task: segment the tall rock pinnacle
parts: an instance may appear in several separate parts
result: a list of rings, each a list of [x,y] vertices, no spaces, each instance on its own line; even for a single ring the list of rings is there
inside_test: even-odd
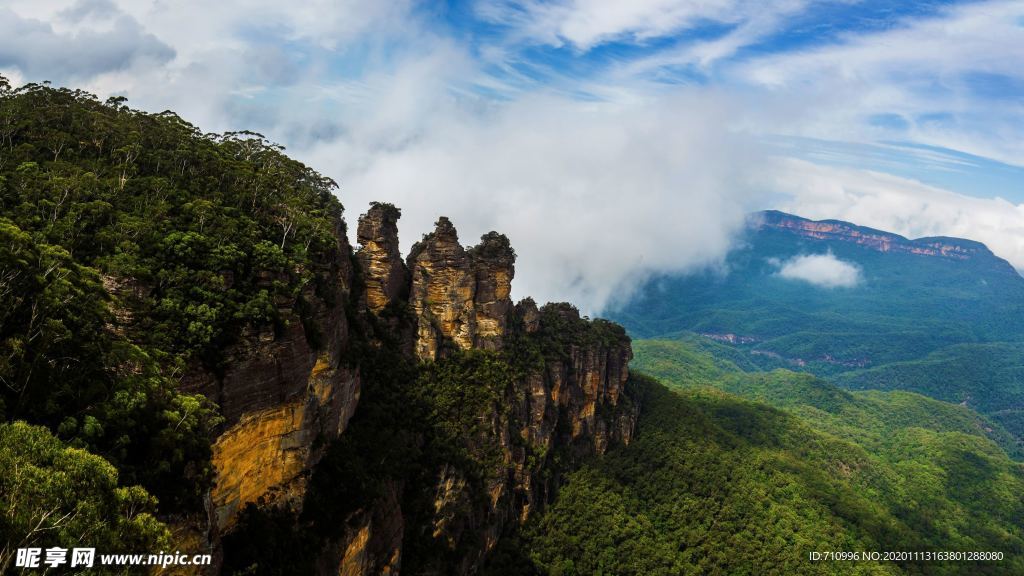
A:
[[[446,349],[453,347],[464,349],[475,348],[500,349],[513,305],[510,296],[515,256],[506,237],[495,232],[484,235],[480,244],[466,251],[459,242],[457,232],[447,217],[440,217],[434,231],[414,246],[407,260],[412,279],[409,301],[417,318],[416,355],[423,359],[435,359],[444,355]]]
[[[392,205],[374,202],[367,213],[361,216],[358,223],[357,238],[362,247],[357,251],[357,257],[364,272],[366,305],[372,311],[377,314],[390,303],[403,297],[408,285],[408,272],[400,255],[397,222],[401,215],[401,211]]]

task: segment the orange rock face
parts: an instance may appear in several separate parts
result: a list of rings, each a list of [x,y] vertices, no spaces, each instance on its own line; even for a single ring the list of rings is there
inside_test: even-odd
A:
[[[514,267],[515,255],[504,236],[493,232],[485,235],[479,245],[467,250],[460,245],[456,229],[446,217],[438,220],[435,230],[414,246],[408,258],[408,267],[412,276],[409,301],[417,320],[415,351],[417,357],[424,360],[434,360],[444,355],[446,350],[478,348],[495,350],[501,347],[513,306],[510,296]]]
[[[358,403],[360,387],[359,370],[343,365],[342,358],[350,344],[349,328],[343,307],[323,302],[310,288],[304,296],[310,308],[306,322],[286,302],[278,305],[287,326],[279,333],[270,327],[245,332],[236,344],[225,350],[225,371],[218,376],[198,366],[181,380],[184,390],[202,393],[217,403],[225,422],[211,449],[215,480],[210,492],[210,530],[213,541],[233,526],[238,514],[247,504],[262,501],[299,505],[305,493],[305,476],[322,456],[323,447],[315,448],[314,438],[333,439],[343,432]],[[324,273],[334,276],[335,301],[347,299],[353,271],[349,263],[351,251],[339,221],[337,259]]]
[[[991,254],[981,245],[956,244],[948,239],[928,238],[913,240],[897,235],[835,221],[813,221],[776,212],[762,213],[762,218],[758,223],[759,228],[771,228],[790,231],[800,236],[823,240],[835,240],[855,243],[882,252],[900,252],[926,256],[949,258],[965,260],[975,257],[982,253]]]
[[[378,313],[388,305],[404,296],[408,288],[408,274],[400,254],[397,224],[401,214],[400,210],[388,204],[374,203],[365,215],[360,216],[357,235],[361,247],[356,254],[361,266],[365,283],[365,304],[373,313]]]
[[[358,403],[359,385],[358,375],[346,369],[330,368],[326,354],[310,370],[304,392],[284,403],[244,413],[239,420],[218,437],[213,445],[212,463],[218,475],[210,494],[215,527],[219,533],[229,529],[243,507],[248,503],[285,501],[292,505],[300,503],[305,489],[303,476],[319,459],[322,451],[313,448],[317,436],[336,437],[343,432]]]

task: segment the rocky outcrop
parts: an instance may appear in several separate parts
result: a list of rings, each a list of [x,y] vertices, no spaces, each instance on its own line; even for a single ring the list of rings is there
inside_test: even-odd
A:
[[[426,360],[434,360],[441,355],[446,347],[471,348],[475,334],[475,312],[473,308],[476,280],[466,251],[459,242],[456,230],[447,218],[442,217],[437,222],[434,232],[425,236],[423,240],[415,244],[407,260],[412,279],[410,294],[410,304],[417,320],[415,348],[416,357]]]
[[[524,333],[531,334],[537,332],[540,326],[540,315],[539,310],[534,300],[530,297],[526,297],[516,305],[515,310],[516,315],[519,320]]]
[[[632,358],[630,342],[622,329],[610,324],[604,328],[618,331],[617,337],[600,342],[589,343],[573,342],[569,344],[566,358],[547,361],[545,368],[545,380],[550,386],[550,395],[565,417],[566,443],[574,445],[584,444],[586,452],[600,455],[606,451],[610,442],[617,440],[628,444],[632,433],[632,423],[599,417],[602,409],[614,410],[618,406],[629,374],[627,365]],[[578,312],[568,305],[555,305],[555,312],[571,324],[580,324]],[[586,326],[583,330],[596,330]]]
[[[357,239],[361,246],[356,254],[362,270],[365,285],[364,290],[365,306],[374,313],[379,313],[389,304],[404,298],[408,290],[408,274],[399,249],[397,222],[402,212],[391,204],[373,203],[367,213],[360,217],[357,232]]]
[[[551,349],[543,362],[523,378],[509,400],[513,407],[510,421],[515,424],[513,432],[524,442],[504,446],[514,470],[508,489],[512,492],[511,516],[523,522],[552,496],[550,455],[560,449],[571,465],[583,457],[604,454],[612,444],[629,444],[635,430],[637,410],[624,391],[629,377],[628,364],[633,357],[629,339],[620,327],[601,321],[591,322],[580,318],[577,310],[566,304],[547,305],[541,314],[531,301],[519,303],[517,319],[521,328],[529,329],[531,319],[535,317],[540,338],[565,338],[553,355]]]
[[[460,469],[446,465],[436,472],[431,530],[437,547],[458,560],[457,566],[446,566],[447,574],[477,574],[500,539],[527,521],[555,496],[562,474],[576,467],[584,458],[603,454],[613,445],[630,443],[636,426],[637,409],[624,391],[629,377],[627,365],[632,356],[629,338],[620,327],[607,322],[582,319],[576,309],[566,304],[548,305],[539,311],[533,301],[524,301],[518,306],[508,329],[544,350],[544,358],[531,368],[479,419],[490,421],[486,440],[495,443],[500,453],[500,462],[481,490],[475,488]]]
[[[422,360],[436,360],[450,350],[478,348],[495,350],[501,348],[513,306],[510,296],[514,268],[515,254],[505,236],[492,232],[482,237],[480,244],[467,251],[459,242],[457,232],[449,219],[442,217],[437,221],[435,229],[413,247],[407,260],[411,278],[409,302],[417,320],[415,355]]]
[[[382,496],[364,510],[358,513],[353,529],[349,530],[341,542],[331,544],[320,558],[317,568],[320,574],[335,574],[339,576],[359,576],[372,574],[386,576],[394,576],[400,574],[402,555],[402,543],[406,526],[400,503],[404,487],[399,483],[389,483],[382,491]]]
[[[410,527],[402,502],[409,497],[406,486],[389,485],[383,496],[354,514],[343,539],[330,543],[319,563],[321,574],[394,574],[404,556],[403,530],[429,535],[430,546],[414,562],[428,573],[477,574],[501,538],[528,520],[554,497],[561,476],[588,456],[604,454],[612,445],[631,441],[638,411],[625,391],[632,346],[624,330],[613,323],[585,319],[568,303],[538,307],[531,298],[512,305],[511,292],[515,255],[506,237],[493,232],[483,236],[479,245],[466,249],[459,242],[455,228],[447,218],[439,218],[434,231],[414,246],[407,260],[409,273],[408,306],[415,336],[414,357],[424,361],[442,360],[458,350],[477,349],[506,352],[510,360],[521,364],[521,376],[474,419],[486,423],[480,437],[463,438],[471,447],[492,446],[499,458],[482,480],[458,465],[445,463],[432,472],[433,483],[425,489],[427,517],[419,516]],[[392,323],[389,328],[402,331],[402,326]]]
[[[511,290],[516,255],[505,236],[491,231],[475,247],[463,248],[453,225],[446,217],[412,249],[404,265],[398,251],[397,208],[376,203],[360,218],[356,259],[361,270],[351,270],[352,254],[339,225],[337,259],[318,275],[330,278],[335,293],[326,298],[311,289],[301,296],[303,316],[288,302],[278,302],[285,327],[252,331],[226,352],[226,370],[219,376],[198,368],[184,379],[183,386],[217,401],[226,422],[212,447],[216,481],[208,497],[213,537],[234,531],[240,511],[251,502],[287,510],[299,524],[311,474],[327,447],[344,433],[361,397],[360,350],[388,348],[391,358],[415,371],[416,362],[459,361],[458,350],[485,350],[513,374],[499,391],[487,391],[487,404],[471,420],[483,424],[473,432],[446,442],[464,442],[465,455],[450,462],[429,458],[414,480],[389,476],[368,503],[354,503],[338,518],[315,561],[316,572],[331,575],[398,574],[408,554],[407,538],[418,538],[416,568],[437,573],[470,574],[478,572],[502,537],[519,527],[554,497],[561,476],[587,456],[603,454],[611,445],[631,441],[637,412],[625,391],[632,348],[623,329],[605,321],[584,319],[570,304],[538,306],[528,298],[513,306]],[[492,456],[469,465],[480,449]],[[349,293],[361,273],[363,290]]]
[[[511,248],[508,238],[495,232],[491,232],[481,237],[481,242],[468,251],[475,276],[474,306],[476,330],[474,341],[474,348],[493,350],[500,349],[508,331],[508,324],[513,308],[511,297],[511,284],[514,274],[515,251]]]
[[[304,476],[318,460],[323,451],[314,449],[316,438],[334,438],[342,433],[358,402],[359,390],[359,374],[351,369],[331,366],[331,355],[326,353],[321,355],[308,373],[269,383],[280,387],[281,392],[300,381],[306,385],[290,398],[264,407],[242,412],[236,423],[226,429],[214,442],[212,463],[218,475],[210,496],[215,530],[222,532],[231,527],[237,515],[246,504],[258,502],[298,504],[304,495]],[[255,366],[249,365],[247,370],[259,370]]]

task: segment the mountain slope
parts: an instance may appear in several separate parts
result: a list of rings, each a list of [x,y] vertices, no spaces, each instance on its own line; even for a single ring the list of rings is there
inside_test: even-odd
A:
[[[714,357],[697,346],[677,342],[637,341],[635,365],[660,373],[671,388],[634,373],[633,380],[642,409],[635,441],[572,473],[552,508],[526,526],[516,548],[506,549],[493,574],[525,573],[507,567],[536,565],[553,574],[1007,574],[1024,570],[1020,554],[1024,549],[1024,505],[1017,496],[1024,487],[1024,466],[1009,459],[986,435],[984,419],[967,409],[908,393],[846,392],[810,375],[785,371],[745,373],[728,359]],[[822,550],[940,550],[985,549],[1004,551],[1005,562],[809,562],[807,553]]]
[[[907,239],[893,234],[836,221],[815,222],[774,211],[753,216],[738,248],[728,255],[725,270],[652,279],[625,307],[608,313],[637,337],[689,338],[688,333],[700,333],[747,356],[748,361],[765,368],[783,367],[835,377],[837,383],[859,389],[903,389],[917,391],[942,400],[967,403],[1020,434],[1021,382],[1019,349],[1024,337],[1024,280],[1004,261],[977,242],[950,238]],[[857,271],[858,281],[844,286],[826,286],[783,274],[783,267],[811,254],[836,260]]]
[[[1024,438],[1024,346],[1017,342],[998,342],[978,344],[960,344],[941,349],[919,359],[892,363],[881,366],[847,372],[836,376],[836,383],[850,389],[910,390],[951,402],[964,403],[988,415],[1018,437]]]
[[[635,442],[569,475],[554,505],[525,530],[518,551],[506,551],[506,557],[526,556],[551,574],[1008,574],[1024,569],[1019,556],[1024,542],[1020,500],[1013,494],[1024,487],[1024,473],[989,442],[977,436],[937,433],[910,426],[899,433],[899,459],[890,460],[874,456],[859,444],[814,430],[802,418],[707,388],[675,392],[649,381],[641,383],[643,410]],[[1003,551],[1008,561],[987,563],[843,562],[809,562],[808,552],[826,550],[942,550],[946,549],[991,549]]]
[[[885,440],[902,428],[911,427],[924,428],[943,433],[960,433],[989,439],[1010,455],[1020,458],[1024,453],[1016,437],[996,423],[967,407],[940,401],[911,392],[870,390],[864,391],[848,391],[813,375],[782,369],[765,372],[755,368],[742,369],[730,361],[716,357],[700,348],[702,338],[694,337],[687,341],[673,340],[639,340],[634,342],[635,358],[633,367],[653,376],[674,389],[685,389],[710,385],[724,391],[782,409],[804,418],[809,425],[823,432],[860,443],[873,453],[883,453]],[[723,349],[722,345],[712,344],[711,349]]]
[[[803,360],[828,366],[823,354],[831,353],[836,361],[866,359],[871,365],[957,342],[1014,340],[1024,334],[1024,281],[1009,265],[975,242],[958,240],[948,245],[948,254],[971,253],[971,257],[915,253],[916,244],[894,235],[875,234],[889,240],[880,246],[865,242],[869,230],[844,224],[835,234],[810,234],[800,227],[814,225],[835,231],[839,224],[817,223],[779,213],[764,213],[753,216],[746,232],[726,261],[726,270],[656,278],[642,288],[636,298],[621,309],[611,311],[632,333],[645,338],[683,330],[750,337],[764,348],[787,348],[805,354]],[[801,255],[827,253],[861,267],[861,283],[849,288],[825,288],[779,275],[779,263]],[[872,334],[878,342],[857,342]],[[829,336],[814,339],[814,332]],[[896,350],[886,350],[890,344],[897,344]]]

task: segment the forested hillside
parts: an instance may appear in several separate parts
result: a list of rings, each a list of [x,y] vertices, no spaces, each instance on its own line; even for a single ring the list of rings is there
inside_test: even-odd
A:
[[[984,418],[965,408],[906,393],[849,393],[809,375],[785,371],[745,373],[730,361],[678,342],[638,341],[634,365],[659,375],[668,386],[634,373],[632,384],[643,407],[635,442],[571,474],[552,508],[525,529],[514,547],[504,551],[506,566],[518,559],[551,574],[1007,574],[1024,571],[1024,505],[1019,496],[1024,487],[1024,466],[1011,460],[987,435]],[[952,550],[1002,550],[1008,560],[1001,562],[809,562],[809,551]],[[498,564],[493,573],[508,573]]]
[[[84,92],[30,85],[15,90],[4,82],[0,86],[0,380],[0,406],[5,420],[26,420],[45,428],[12,427],[4,433],[4,453],[32,467],[3,480],[5,493],[21,493],[26,500],[7,517],[5,534],[28,534],[29,527],[76,501],[95,510],[91,521],[114,534],[108,544],[155,549],[165,531],[131,520],[140,514],[199,511],[211,480],[209,439],[219,420],[209,399],[181,392],[176,379],[194,362],[218,368],[220,351],[247,324],[276,323],[275,299],[292,296],[313,275],[312,267],[333,245],[329,227],[341,208],[330,192],[332,183],[292,160],[258,136],[247,134],[206,135],[171,113],[152,115],[132,111],[116,98],[102,103]],[[67,525],[53,543],[69,544],[89,531]],[[108,524],[119,506],[128,511],[129,522],[119,527]],[[67,466],[100,466],[95,473],[59,474]],[[101,456],[115,467],[89,455],[85,451]]]
[[[941,349],[920,358],[844,373],[836,376],[835,383],[850,389],[909,390],[947,401],[968,405],[989,416],[1019,438],[1024,438],[1024,347],[1018,342],[996,342],[992,343],[960,344]]]

